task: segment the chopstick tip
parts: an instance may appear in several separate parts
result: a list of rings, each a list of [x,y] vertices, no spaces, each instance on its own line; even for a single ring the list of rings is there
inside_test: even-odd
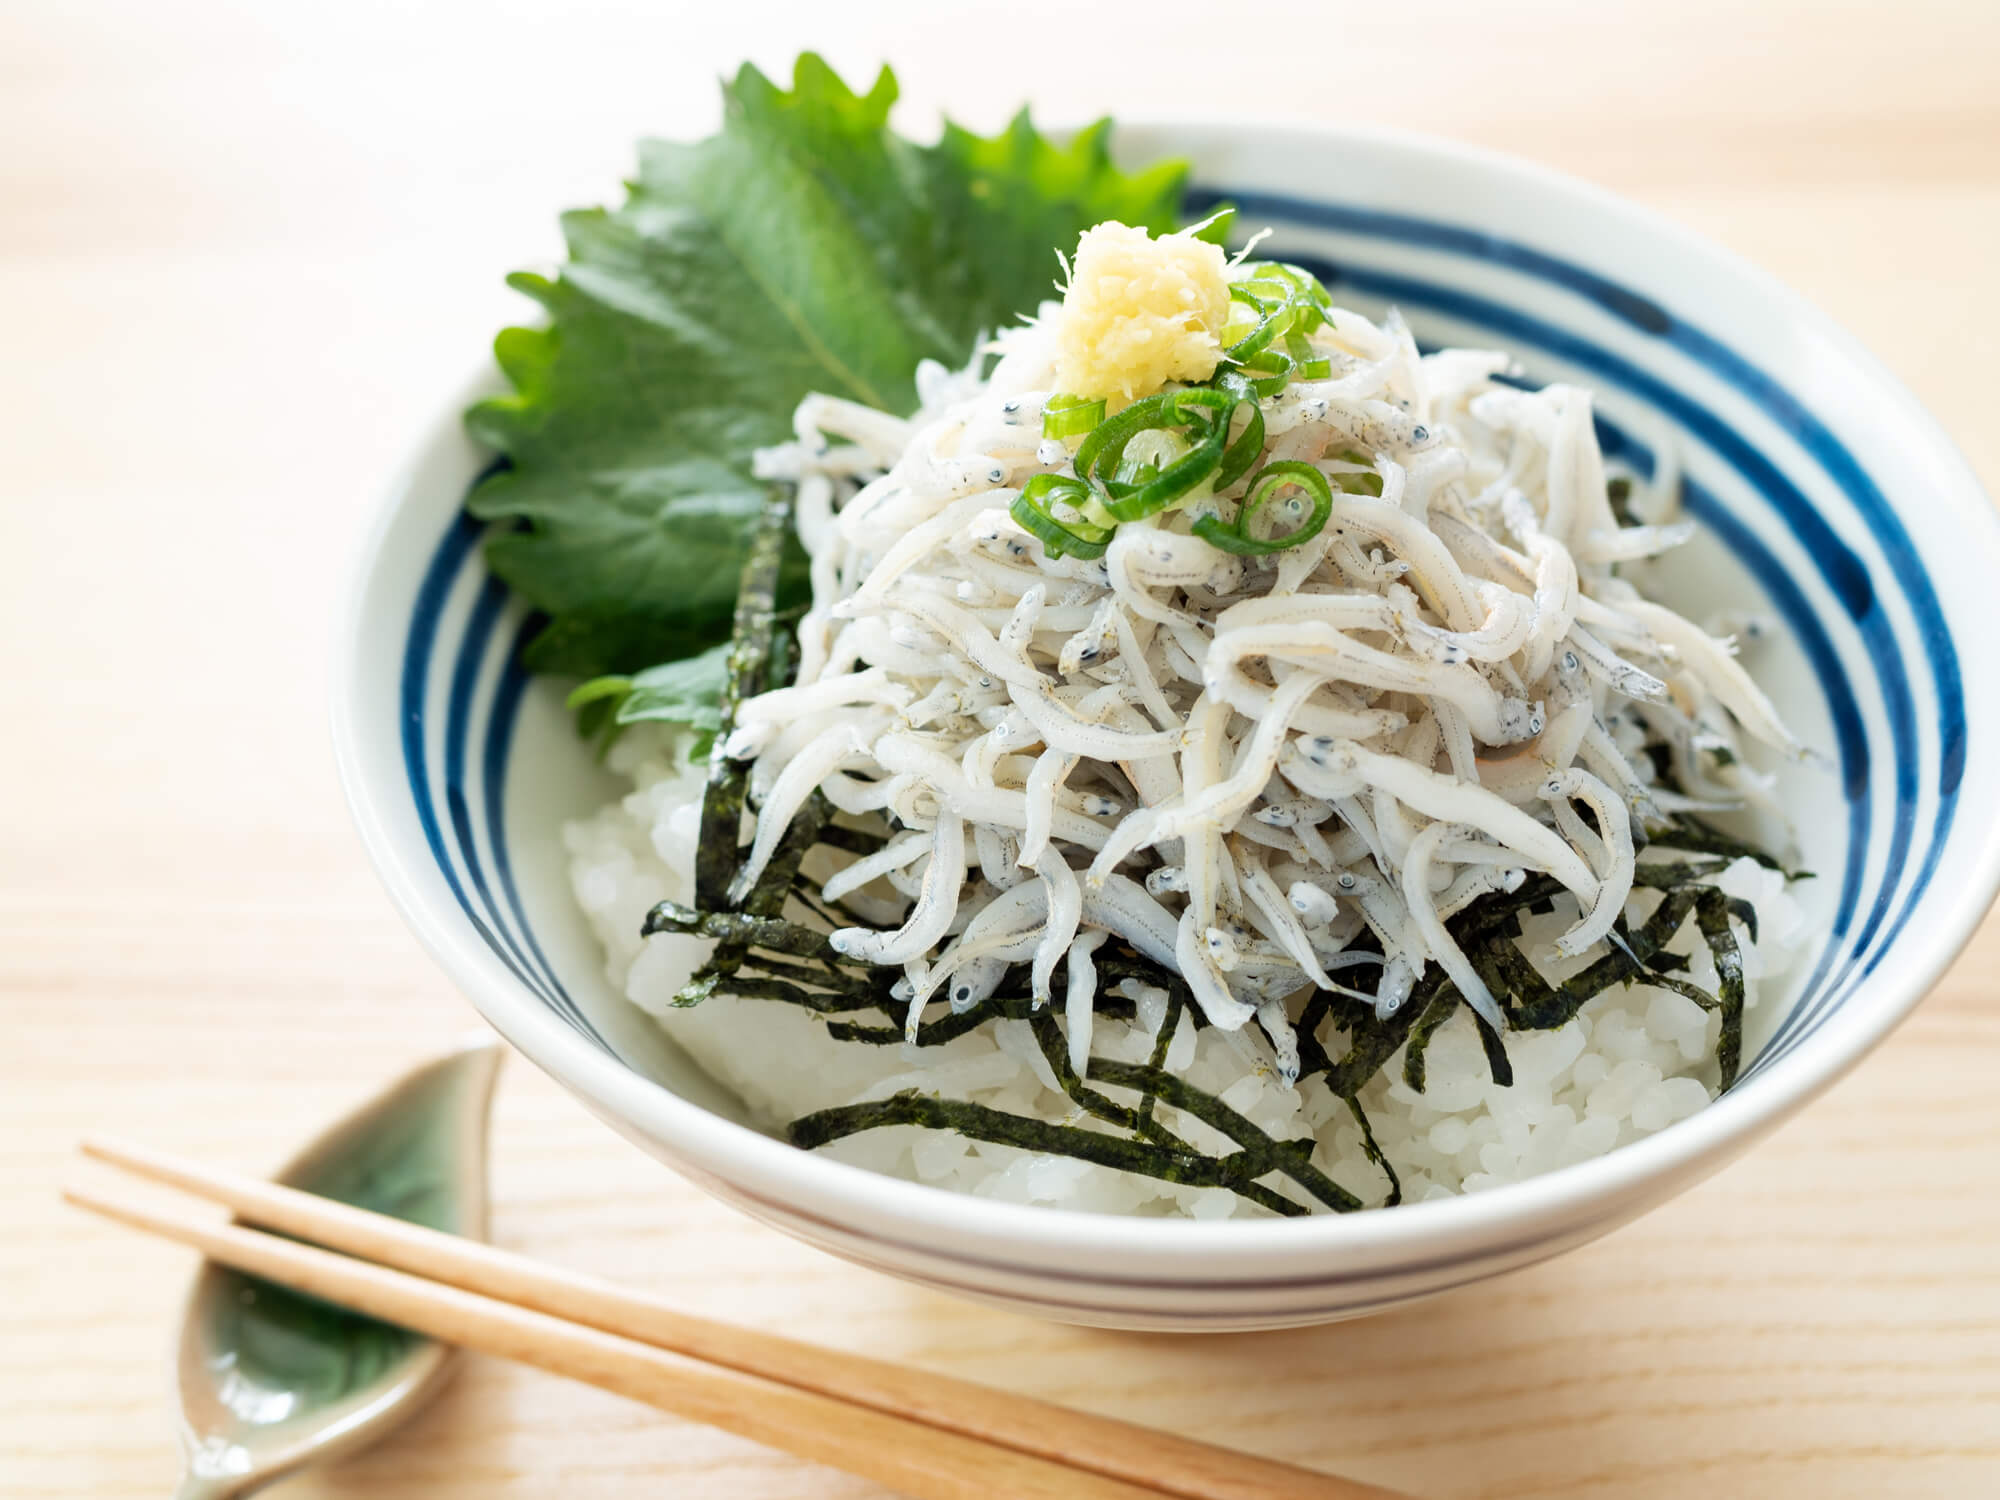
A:
[[[88,1189],[72,1183],[64,1183],[60,1189],[60,1197],[63,1202],[73,1207],[92,1212],[103,1212],[102,1199]]]

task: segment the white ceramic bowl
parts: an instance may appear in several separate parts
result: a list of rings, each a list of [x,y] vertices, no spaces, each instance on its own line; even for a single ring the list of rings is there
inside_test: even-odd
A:
[[[1534,375],[1595,386],[1607,444],[1644,467],[1662,441],[1683,457],[1689,508],[1709,529],[1682,564],[1677,603],[1765,602],[1788,626],[1756,663],[1790,721],[1830,756],[1830,768],[1786,778],[1826,932],[1789,987],[1760,1007],[1739,1086],[1700,1114],[1603,1158],[1479,1195],[1339,1217],[1224,1223],[1140,1220],[1003,1204],[891,1179],[794,1149],[745,1125],[738,1107],[608,988],[597,951],[568,897],[558,825],[611,793],[563,714],[558,685],[524,678],[513,663],[525,616],[486,572],[460,499],[489,459],[463,436],[458,414],[488,380],[448,403],[368,539],[357,577],[334,713],[341,771],[367,848],[416,934],[494,1026],[622,1134],[744,1211],[852,1260],[965,1296],[1081,1323],[1177,1330],[1276,1327],[1358,1315],[1544,1259],[1603,1234],[1714,1171],[1838,1079],[1910,1011],[1966,941],[2000,883],[2000,679],[1975,664],[2000,641],[2000,524],[1963,460],[1911,397],[1841,330],[1766,275],[1649,214],[1583,184],[1480,151],[1397,135],[1212,125],[1124,130],[1119,146],[1131,160],[1180,153],[1195,162],[1196,208],[1221,195],[1276,232],[1265,252],[1319,266],[1338,300],[1366,308],[1400,304],[1423,340],[1509,347]]]

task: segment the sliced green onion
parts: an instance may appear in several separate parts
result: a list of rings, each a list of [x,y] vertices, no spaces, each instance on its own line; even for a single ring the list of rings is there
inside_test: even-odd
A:
[[[1325,526],[1332,510],[1332,490],[1324,475],[1307,462],[1279,461],[1266,466],[1254,479],[1240,507],[1233,528],[1212,515],[1200,517],[1193,525],[1194,533],[1224,551],[1243,556],[1266,555],[1286,550],[1316,536]],[[1248,529],[1253,516],[1278,489],[1296,485],[1311,497],[1312,511],[1297,529],[1276,538],[1262,539],[1251,536]]]
[[[1285,336],[1286,349],[1293,362],[1292,380],[1323,380],[1331,377],[1331,358],[1318,353],[1307,335],[1309,331],[1301,319]],[[1315,311],[1309,308],[1304,311]]]
[[[1272,348],[1268,348],[1241,362],[1248,375],[1247,383],[1259,396],[1268,397],[1280,394],[1293,375],[1295,361],[1285,352]]]
[[[1216,382],[1217,388],[1230,399],[1230,405],[1220,416],[1225,428],[1232,422],[1237,408],[1247,408],[1249,417],[1244,430],[1226,449],[1214,483],[1214,488],[1219,491],[1229,488],[1246,474],[1262,455],[1266,434],[1265,420],[1254,392],[1241,376],[1226,372]]]
[[[1107,402],[1102,399],[1091,399],[1076,395],[1059,393],[1050,397],[1043,407],[1042,435],[1046,439],[1060,439],[1089,432],[1105,419]]]
[[[1222,458],[1223,442],[1219,436],[1212,436],[1140,484],[1120,484],[1109,487],[1100,500],[1105,509],[1118,521],[1138,520],[1159,513],[1183,497],[1216,470]]]
[[[1329,378],[1333,362],[1315,350],[1307,335],[1324,325],[1330,305],[1319,282],[1299,267],[1264,261],[1228,288],[1233,312],[1225,328],[1224,366],[1209,384],[1156,393],[1108,416],[1105,403],[1066,393],[1051,397],[1044,406],[1043,433],[1048,439],[1084,435],[1071,462],[1073,478],[1032,480],[1012,509],[1018,520],[1059,555],[1100,556],[1117,524],[1155,515],[1194,493],[1214,494],[1234,487],[1261,457],[1267,430],[1259,400],[1277,396],[1295,378]],[[1278,551],[1319,532],[1331,510],[1331,487],[1310,465],[1271,465],[1256,478],[1232,528],[1209,516],[1196,529],[1228,538],[1218,544],[1248,555]],[[1267,542],[1250,536],[1244,527],[1273,492],[1287,484],[1306,489],[1315,497],[1313,518],[1282,540]],[[1159,432],[1173,441],[1150,441],[1129,452],[1134,440],[1146,432]],[[1247,412],[1241,431],[1231,440],[1238,410]],[[1310,479],[1292,474],[1301,467],[1310,470]]]
[[[1215,471],[1224,453],[1225,437],[1205,429],[1196,417],[1195,445],[1178,458],[1154,469],[1125,467],[1125,448],[1143,431],[1170,431],[1190,425],[1191,411],[1183,411],[1180,398],[1191,397],[1193,406],[1205,400],[1194,391],[1164,392],[1136,403],[1097,426],[1085,439],[1073,460],[1073,469],[1111,516],[1120,521],[1136,520],[1162,511]]]
[[[1182,432],[1169,426],[1155,429],[1142,430],[1125,445],[1112,480],[1118,485],[1136,485],[1151,479],[1165,467],[1186,454],[1194,444]]]
[[[1225,447],[1212,487],[1218,492],[1234,484],[1261,456],[1265,435],[1264,420],[1253,389],[1244,377],[1232,371],[1218,375],[1213,386],[1189,388],[1176,394],[1177,409],[1189,415],[1202,408],[1211,415],[1197,420],[1218,424],[1225,435],[1238,408],[1247,408],[1249,415],[1243,432]],[[1207,429],[1204,434],[1212,439],[1216,432]]]
[[[1241,295],[1236,298],[1264,312],[1279,311],[1292,300],[1297,290],[1296,283],[1286,276],[1267,274],[1270,264],[1264,263],[1266,269],[1256,271],[1232,284],[1232,291],[1240,289]]]
[[[1225,436],[1213,423],[1204,423],[1200,408],[1214,404],[1213,393],[1201,387],[1169,393],[1163,413],[1174,425],[1189,427],[1197,440],[1187,451],[1150,475],[1126,477],[1121,462],[1119,475],[1102,485],[1101,503],[1116,520],[1136,520],[1161,512],[1188,493],[1217,470],[1224,456]]]
[[[1278,262],[1255,262],[1248,267],[1248,274],[1230,287],[1231,301],[1255,310],[1255,321],[1233,319],[1225,332],[1247,329],[1224,350],[1225,361],[1246,368],[1279,338],[1285,339],[1293,364],[1286,377],[1294,378],[1298,366],[1311,361],[1315,371],[1319,365],[1304,345],[1304,336],[1324,325],[1332,303],[1319,281],[1301,268]],[[1275,371],[1263,383],[1263,394],[1274,394]]]
[[[1138,401],[1093,427],[1074,457],[1072,467],[1078,479],[1088,481],[1100,475],[1098,482],[1115,474],[1122,457],[1125,444],[1140,431],[1178,426],[1173,403],[1175,393],[1165,392]]]
[[[1308,308],[1321,315],[1319,321],[1324,321],[1324,313],[1331,310],[1331,297],[1322,283],[1313,274],[1294,264],[1277,262],[1262,262],[1260,274],[1269,274],[1285,281],[1292,287],[1301,306]],[[1317,321],[1310,326],[1318,326]]]
[[[1224,359],[1240,364],[1266,347],[1289,326],[1287,314],[1291,304],[1288,297],[1272,297],[1268,288],[1259,288],[1253,282],[1241,281],[1230,285],[1229,294],[1231,301],[1246,305],[1255,310],[1257,317],[1249,332],[1224,350]]]
[[[1010,506],[1010,514],[1023,528],[1041,540],[1050,557],[1058,558],[1067,555],[1088,559],[1102,556],[1112,534],[1111,528],[1096,526],[1078,516],[1074,518],[1058,518],[1053,507],[1067,503],[1073,510],[1093,497],[1090,488],[1077,479],[1047,473],[1032,475]]]

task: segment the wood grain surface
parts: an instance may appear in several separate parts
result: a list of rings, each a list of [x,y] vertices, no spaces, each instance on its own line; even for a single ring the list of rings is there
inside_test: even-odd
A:
[[[166,1494],[175,1474],[163,1356],[189,1260],[63,1209],[55,1198],[80,1133],[112,1131],[237,1167],[265,1168],[396,1069],[440,1049],[475,1020],[398,923],[346,823],[325,732],[330,640],[346,562],[398,456],[521,304],[500,276],[555,255],[554,210],[611,194],[638,134],[704,131],[719,71],[818,45],[851,74],[887,56],[904,75],[906,129],[949,113],[991,128],[1025,95],[1047,120],[1202,111],[1397,123],[1526,153],[1648,203],[1771,268],[1856,331],[1917,391],[1998,489],[2000,8],[1989,1],[1343,4],[730,5],[12,0],[0,7],[0,719],[0,1494],[117,1500]],[[1057,1328],[952,1302],[831,1260],[722,1209],[614,1137],[524,1062],[503,1079],[496,1119],[496,1235],[502,1243],[747,1321],[1346,1471],[1430,1497],[1972,1497],[2000,1493],[2000,926],[1991,924],[1926,1005],[1865,1067],[1746,1160],[1641,1222],[1558,1262],[1373,1321],[1289,1334],[1177,1340]],[[439,1403],[379,1450],[276,1491],[292,1500],[865,1499],[881,1491],[593,1391],[474,1359]]]

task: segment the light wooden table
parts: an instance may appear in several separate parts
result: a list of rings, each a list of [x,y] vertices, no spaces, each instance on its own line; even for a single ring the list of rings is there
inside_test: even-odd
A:
[[[161,1345],[190,1266],[180,1254],[82,1219],[54,1201],[78,1133],[111,1130],[229,1163],[262,1167],[397,1067],[441,1048],[474,1019],[400,927],[347,826],[325,734],[329,637],[344,561],[403,445],[523,305],[500,286],[503,271],[554,254],[553,210],[609,194],[639,133],[705,130],[717,71],[817,42],[852,73],[886,53],[902,67],[913,131],[941,107],[989,127],[1029,92],[1047,120],[1201,107],[1396,122],[1529,153],[1649,203],[1774,269],[1859,332],[1935,409],[1998,490],[2000,8],[1985,0],[1850,4],[1460,4],[1244,6],[1017,4],[990,16],[942,5],[341,4],[11,0],[0,13],[0,628],[7,654],[0,760],[0,1495],[117,1499],[165,1494],[173,1471]],[[1498,1283],[1364,1323],[1282,1335],[1181,1340],[1057,1329],[951,1302],[828,1259],[726,1212],[612,1136],[524,1063],[507,1074],[497,1112],[498,1239],[739,1318],[1334,1467],[1434,1497],[1977,1496],[2000,1493],[2000,928],[1992,924],[1923,1010],[1855,1076],[1741,1165],[1600,1245]],[[870,1488],[557,1381],[474,1359],[442,1402],[385,1447],[284,1492],[288,1497],[860,1499]],[[1262,45],[1280,45],[1282,77],[1261,74]]]

